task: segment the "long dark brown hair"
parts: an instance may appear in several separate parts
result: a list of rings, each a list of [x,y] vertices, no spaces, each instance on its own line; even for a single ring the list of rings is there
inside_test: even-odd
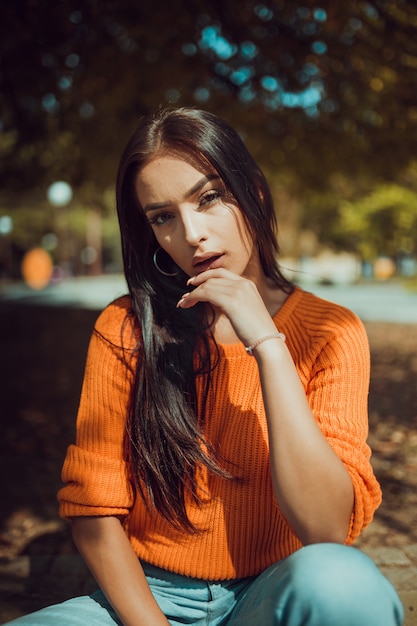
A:
[[[175,527],[195,532],[187,514],[185,496],[186,492],[197,502],[201,502],[201,494],[197,488],[196,468],[203,465],[226,479],[231,477],[214,450],[204,438],[205,403],[210,386],[211,372],[215,364],[215,351],[210,350],[210,312],[203,303],[186,310],[176,308],[176,303],[184,292],[187,276],[180,271],[176,277],[167,277],[158,272],[152,258],[159,245],[140,206],[135,189],[136,178],[143,167],[159,154],[173,154],[220,177],[227,192],[240,209],[258,249],[263,272],[287,293],[293,286],[282,274],[277,263],[278,250],[276,217],[270,190],[263,174],[249,153],[239,135],[222,119],[208,112],[189,108],[160,110],[142,120],[123,152],[117,175],[116,198],[121,237],[124,271],[132,302],[132,311],[139,328],[138,363],[127,425],[129,460],[137,487],[148,506],[152,506]],[[204,379],[204,392],[198,409],[196,382],[198,375]]]

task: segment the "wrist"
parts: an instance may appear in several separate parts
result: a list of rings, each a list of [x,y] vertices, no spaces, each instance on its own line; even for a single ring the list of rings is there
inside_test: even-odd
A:
[[[259,339],[252,343],[248,346],[245,346],[245,350],[249,356],[254,356],[254,352],[259,346],[265,342],[273,339],[277,339],[284,342],[286,341],[286,336],[282,333],[277,331],[277,332],[269,334],[259,338]]]

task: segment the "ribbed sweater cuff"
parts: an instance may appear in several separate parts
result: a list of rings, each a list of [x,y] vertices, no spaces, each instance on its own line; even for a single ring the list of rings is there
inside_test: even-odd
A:
[[[82,449],[72,444],[68,449],[62,472],[62,480],[67,484],[58,492],[58,499],[60,503],[60,514],[64,517],[69,517],[77,515],[127,514],[133,503],[133,490],[128,479],[127,466],[123,460],[106,457],[93,452]]]

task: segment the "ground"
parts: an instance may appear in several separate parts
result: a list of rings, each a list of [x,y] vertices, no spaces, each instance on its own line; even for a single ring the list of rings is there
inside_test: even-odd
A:
[[[369,442],[373,451],[372,462],[383,491],[383,501],[375,516],[374,521],[358,541],[357,545],[382,545],[399,546],[417,543],[417,519],[415,514],[417,503],[417,326],[373,322],[366,324],[371,350],[372,363],[369,408],[370,435]]]
[[[2,436],[0,440],[0,561],[5,561],[19,555],[69,554],[75,552],[67,527],[57,516],[56,492],[60,486],[60,471],[67,445],[73,441],[75,430],[75,419],[88,340],[98,312],[71,308],[32,306],[0,303],[0,335],[1,355],[0,363]],[[417,543],[417,370],[417,327],[413,325],[367,322],[366,327],[371,347],[372,373],[370,396],[370,429],[369,442],[373,450],[372,462],[382,487],[384,498],[374,520],[358,541],[357,546],[400,546]]]

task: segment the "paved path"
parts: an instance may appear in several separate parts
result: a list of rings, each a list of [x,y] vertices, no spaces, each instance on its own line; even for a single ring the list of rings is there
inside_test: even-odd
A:
[[[407,626],[417,626],[417,544],[401,547],[403,548],[381,546],[372,548],[363,548],[363,551],[371,557],[377,564],[381,570],[393,584],[400,596],[404,606],[406,617],[404,624]]]

